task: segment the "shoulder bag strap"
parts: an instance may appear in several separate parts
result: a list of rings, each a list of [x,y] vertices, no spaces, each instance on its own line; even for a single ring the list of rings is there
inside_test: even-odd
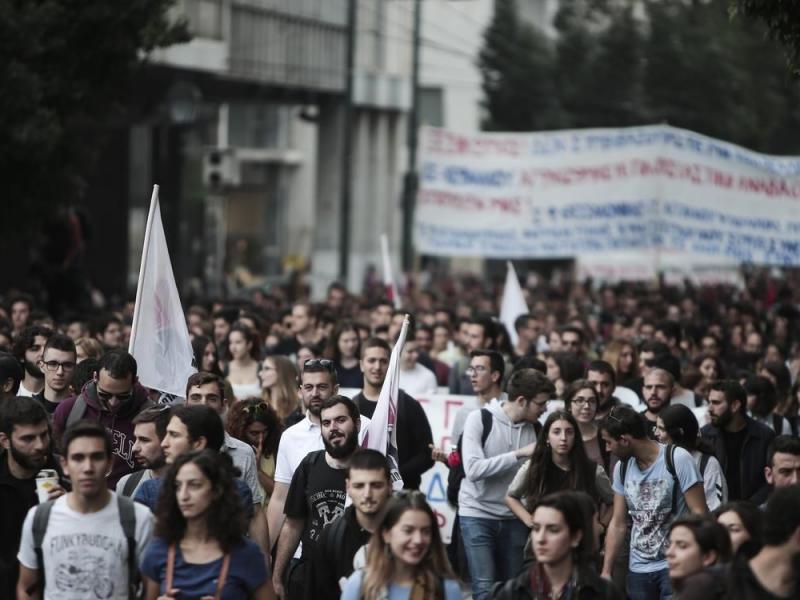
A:
[[[227,577],[230,564],[230,554],[228,553],[224,555],[222,564],[217,582],[217,585],[215,595],[215,600],[221,600],[222,592]]]
[[[173,586],[174,575],[175,557],[176,552],[175,543],[169,545],[167,552],[166,578],[165,593],[168,594]]]

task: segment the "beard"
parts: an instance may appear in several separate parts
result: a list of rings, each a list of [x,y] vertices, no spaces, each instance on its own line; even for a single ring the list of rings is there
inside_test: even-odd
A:
[[[670,404],[669,400],[665,402],[662,402],[655,405],[648,402],[647,404],[648,410],[651,414],[658,414]]]
[[[29,470],[37,470],[42,468],[47,462],[47,453],[43,453],[40,458],[33,457],[22,452],[11,443],[10,446],[10,452],[14,460],[22,467]]]
[[[712,416],[711,421],[713,425],[719,428],[723,428],[732,421],[733,417],[733,412],[729,409],[717,417]]]
[[[323,437],[323,441],[326,452],[332,457],[336,459],[342,459],[351,455],[357,449],[357,433],[355,430],[347,435],[343,444],[336,446],[332,445],[328,439]]]
[[[37,379],[43,379],[45,374],[41,371],[35,363],[25,360],[23,364],[25,370],[27,374]]]

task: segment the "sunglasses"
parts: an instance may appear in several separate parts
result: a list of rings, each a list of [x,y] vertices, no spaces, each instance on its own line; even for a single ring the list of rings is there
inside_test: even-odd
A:
[[[102,401],[107,402],[112,398],[116,398],[122,402],[124,402],[128,400],[132,397],[133,393],[132,391],[120,394],[116,394],[105,391],[97,387],[97,395]]]
[[[248,415],[248,416],[257,415],[267,412],[268,408],[267,404],[262,402],[250,404],[242,408],[242,412]]]
[[[333,361],[326,359],[307,359],[303,365],[303,369],[321,367],[327,370],[332,372],[334,369],[334,365]]]

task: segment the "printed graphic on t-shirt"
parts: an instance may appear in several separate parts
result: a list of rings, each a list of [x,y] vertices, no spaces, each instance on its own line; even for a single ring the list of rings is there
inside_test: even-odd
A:
[[[643,559],[657,560],[663,558],[666,550],[667,538],[667,525],[671,519],[672,505],[672,481],[664,479],[653,479],[640,481],[627,481],[625,487],[627,504],[632,521],[631,536],[631,548],[636,550]]]
[[[88,598],[105,599],[127,594],[126,590],[115,589],[121,584],[120,571],[127,562],[127,546],[124,540],[99,533],[86,532],[52,536],[48,541],[47,561],[56,567],[52,580],[48,579],[47,584],[49,596],[51,585],[56,591],[59,598],[80,600]]]
[[[311,510],[310,511],[311,516],[308,536],[311,541],[316,542],[319,538],[325,526],[326,526],[344,513],[345,507],[346,493],[340,489],[325,489],[314,492],[308,499]]]

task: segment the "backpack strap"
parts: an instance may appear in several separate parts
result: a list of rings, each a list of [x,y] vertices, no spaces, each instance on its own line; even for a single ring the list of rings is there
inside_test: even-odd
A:
[[[134,492],[139,484],[143,478],[145,471],[144,469],[138,471],[131,474],[126,481],[120,493],[120,495],[127,498],[131,498]]]
[[[343,547],[347,528],[346,517],[346,512],[331,523],[327,532],[324,547],[325,555],[324,560],[334,560],[340,554]]]
[[[674,456],[676,447],[674,444],[667,444],[665,452],[665,459],[668,472],[672,475],[673,479],[672,497],[671,504],[673,516],[677,516],[677,498],[676,489],[682,493],[680,489],[680,483],[677,474],[674,460]]]
[[[44,597],[45,581],[45,568],[42,548],[54,500],[50,500],[37,506],[34,513],[32,528],[34,547],[35,554],[36,554],[40,577],[40,589]]]
[[[77,396],[75,401],[70,411],[65,424],[65,430],[72,425],[83,418],[86,410],[86,402],[82,394]]]
[[[481,413],[482,428],[481,443],[482,447],[484,446],[492,429],[493,425],[493,418],[491,413],[488,409],[482,408]]]
[[[773,413],[772,415],[773,429],[776,435],[781,435],[783,431],[783,417],[777,413]]]
[[[139,574],[136,559],[136,553],[137,547],[135,534],[136,532],[136,519],[134,502],[129,498],[117,494],[117,499],[120,523],[122,527],[124,535],[127,541],[128,553],[128,573],[130,594],[131,598],[135,598],[139,580]]]
[[[699,468],[701,475],[705,480],[705,471],[709,462],[711,455],[705,452],[701,454],[701,458]]]

